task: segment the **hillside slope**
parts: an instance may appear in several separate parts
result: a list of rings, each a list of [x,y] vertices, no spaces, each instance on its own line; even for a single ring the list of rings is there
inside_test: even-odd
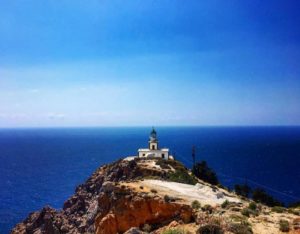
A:
[[[32,213],[21,223],[17,224],[11,233],[45,233],[49,234],[70,233],[95,233],[100,234],[131,233],[144,233],[140,230],[155,233],[163,233],[169,229],[175,229],[180,233],[206,233],[206,229],[210,231],[214,230],[218,233],[281,233],[279,229],[285,224],[289,226],[290,233],[300,233],[300,217],[285,210],[280,210],[281,213],[272,212],[270,208],[259,204],[255,204],[249,200],[240,197],[219,187],[213,186],[195,178],[191,174],[183,165],[176,161],[164,161],[157,159],[131,159],[129,160],[120,160],[114,163],[100,167],[85,183],[77,187],[74,195],[65,202],[62,210],[56,210],[50,207],[46,207],[39,211]]]

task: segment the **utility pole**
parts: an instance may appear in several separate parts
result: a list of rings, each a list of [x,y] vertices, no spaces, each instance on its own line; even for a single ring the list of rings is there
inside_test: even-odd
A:
[[[196,148],[193,144],[192,150],[192,154],[193,166],[194,167],[196,163]]]

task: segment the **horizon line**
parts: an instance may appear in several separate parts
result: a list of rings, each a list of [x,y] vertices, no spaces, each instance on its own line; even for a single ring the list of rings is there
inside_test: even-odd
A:
[[[0,126],[0,130],[5,129],[69,129],[96,128],[152,128],[153,126],[156,128],[175,128],[173,127],[182,128],[188,128],[199,127],[203,128],[210,127],[218,127],[222,128],[231,127],[237,127],[241,128],[246,127],[244,128],[251,127],[300,127],[300,125],[155,125],[105,125],[98,125],[94,126],[22,126],[6,127]]]

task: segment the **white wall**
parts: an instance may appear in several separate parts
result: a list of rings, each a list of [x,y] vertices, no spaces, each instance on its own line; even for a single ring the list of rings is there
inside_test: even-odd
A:
[[[149,147],[151,151],[152,150],[156,150],[158,149],[158,144],[156,143],[150,143]],[[153,148],[154,146],[154,149]]]
[[[142,157],[147,157],[147,155],[149,156],[150,154],[154,154],[154,157],[162,158],[162,155],[164,155],[164,159],[168,159],[169,157],[169,152],[167,151],[155,150],[151,150],[149,151],[139,151],[139,155],[137,156],[144,158]]]

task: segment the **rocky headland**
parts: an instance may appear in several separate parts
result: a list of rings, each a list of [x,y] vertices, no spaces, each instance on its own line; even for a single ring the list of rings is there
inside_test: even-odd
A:
[[[31,213],[25,220],[14,227],[11,233],[32,233],[36,234],[43,233],[47,234],[78,233],[114,234],[119,233],[135,234],[142,233],[164,234],[203,233],[234,233],[239,234],[256,233],[260,234],[283,233],[300,233],[300,209],[274,209],[261,204],[255,203],[249,199],[239,196],[225,189],[221,186],[213,186],[193,176],[191,172],[178,161],[157,159],[140,159],[136,158],[128,160],[124,159],[101,167],[93,173],[91,177],[83,184],[77,187],[74,195],[67,200],[60,211],[47,206],[41,210]]]

